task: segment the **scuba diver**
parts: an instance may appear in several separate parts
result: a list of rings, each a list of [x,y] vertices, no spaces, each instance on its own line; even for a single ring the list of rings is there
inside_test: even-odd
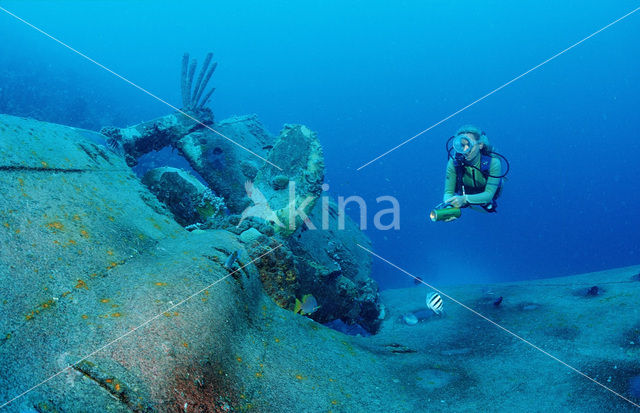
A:
[[[462,126],[446,143],[448,157],[443,202],[432,211],[430,217],[432,221],[449,221],[457,218],[461,215],[460,208],[471,207],[475,209],[482,208],[485,212],[493,213],[497,211],[497,199],[501,192],[503,179],[509,171],[509,164],[506,158],[493,150],[485,133],[480,129],[471,125]],[[506,171],[502,173],[502,159],[506,164]]]

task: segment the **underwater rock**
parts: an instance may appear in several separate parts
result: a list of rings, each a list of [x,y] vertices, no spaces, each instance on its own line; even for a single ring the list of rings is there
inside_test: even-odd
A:
[[[600,296],[605,293],[605,289],[597,285],[594,285],[590,287],[584,287],[576,289],[572,291],[572,295],[585,298],[591,298]]]
[[[403,315],[402,314],[402,319],[403,323],[407,325],[412,326],[417,324],[419,320],[418,319],[413,313],[407,313]]]
[[[245,231],[240,234],[240,238],[242,242],[249,244],[256,242],[259,238],[263,236],[260,231],[255,228],[249,228],[249,229]]]
[[[375,333],[380,326],[382,305],[379,299],[379,291],[377,283],[370,276],[372,259],[370,254],[360,248],[356,244],[371,248],[371,242],[368,238],[350,218],[346,217],[343,229],[339,229],[337,205],[325,198],[315,206],[308,217],[320,227],[322,220],[322,202],[326,204],[328,221],[325,229],[308,229],[304,225],[288,238],[287,242],[295,256],[295,268],[299,276],[300,288],[306,293],[312,293],[321,305],[320,309],[311,316],[314,320],[324,323],[339,318],[348,323],[357,323],[370,332]]]
[[[585,295],[588,297],[598,296],[601,292],[601,289],[597,286],[592,286],[586,291]]]
[[[205,222],[209,219],[222,216],[225,210],[224,200],[214,195],[211,190],[186,171],[170,167],[150,169],[141,180],[157,198],[168,207],[173,214],[177,222],[184,226]]]

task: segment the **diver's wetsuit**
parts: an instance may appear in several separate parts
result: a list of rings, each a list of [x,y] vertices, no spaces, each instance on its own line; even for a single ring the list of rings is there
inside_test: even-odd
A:
[[[463,178],[463,183],[469,204],[474,205],[485,205],[491,203],[495,196],[497,189],[499,188],[501,179],[492,177],[486,179],[480,171],[481,156],[478,156],[474,165],[477,169],[467,166],[464,167],[465,170]],[[457,180],[456,169],[453,158],[448,160],[446,171],[444,201],[456,195],[462,195],[462,189],[456,194],[456,178]],[[494,176],[500,176],[502,173],[500,160],[493,155],[489,168],[489,175]]]

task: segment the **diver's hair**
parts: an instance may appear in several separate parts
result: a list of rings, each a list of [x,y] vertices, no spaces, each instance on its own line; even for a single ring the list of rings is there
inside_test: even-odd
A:
[[[482,152],[483,154],[488,155],[492,152],[493,148],[490,144],[487,136],[484,131],[477,127],[469,124],[470,125],[465,125],[459,128],[456,133],[456,136],[461,134],[470,133],[474,136],[475,140],[479,143],[483,143],[484,145]]]

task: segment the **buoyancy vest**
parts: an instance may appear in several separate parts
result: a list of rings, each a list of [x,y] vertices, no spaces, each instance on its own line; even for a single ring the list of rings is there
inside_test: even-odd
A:
[[[486,186],[486,182],[490,176],[490,168],[493,157],[489,154],[481,154],[481,157],[479,169],[485,180],[485,184],[482,186],[471,186],[465,185],[464,188],[466,194],[475,194],[484,192]],[[467,166],[474,169],[477,169],[464,162],[454,158],[453,162],[456,172],[456,181],[455,194],[462,194],[463,180]],[[498,187],[492,199],[492,202],[483,207],[490,212],[495,212],[496,200],[500,195],[502,187],[502,179],[501,177],[498,186]],[[488,205],[490,209],[486,209]]]

